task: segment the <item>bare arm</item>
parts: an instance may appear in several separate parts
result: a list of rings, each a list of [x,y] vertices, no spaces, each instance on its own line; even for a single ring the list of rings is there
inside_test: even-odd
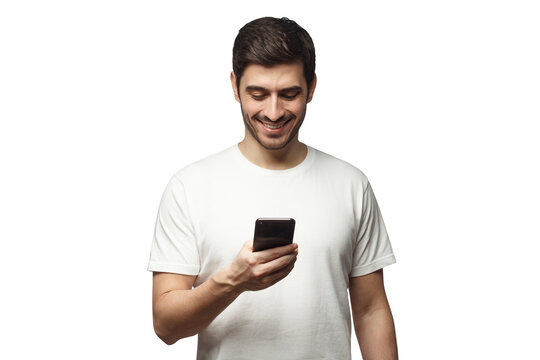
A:
[[[192,288],[196,277],[192,276],[166,273],[154,273],[153,282],[153,316],[155,333],[165,342],[170,345],[182,338],[197,334],[205,328],[244,291],[259,290],[271,286],[287,276],[294,266],[297,254],[297,245],[295,244],[253,253],[252,243],[248,242],[243,247],[231,265],[220,270],[208,280],[195,288]]]
[[[349,287],[355,331],[362,355],[364,360],[398,360],[397,346],[394,323],[391,311],[387,299],[384,287],[383,274],[383,269],[364,276],[354,277],[350,279]]]

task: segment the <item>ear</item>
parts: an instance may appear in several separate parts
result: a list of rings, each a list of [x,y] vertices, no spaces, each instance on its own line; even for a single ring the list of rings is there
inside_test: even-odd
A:
[[[317,81],[317,77],[315,73],[311,84],[309,88],[309,90],[307,98],[307,103],[308,103],[312,100],[313,96],[316,87]]]
[[[232,85],[233,91],[236,101],[240,102],[239,91],[238,92],[237,79],[235,74],[233,70],[230,75],[231,85]]]

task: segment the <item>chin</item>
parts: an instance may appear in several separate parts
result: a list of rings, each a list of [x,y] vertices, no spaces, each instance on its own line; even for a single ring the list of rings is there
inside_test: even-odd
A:
[[[287,147],[291,141],[292,139],[293,138],[288,138],[288,139],[277,142],[267,141],[262,140],[259,138],[257,138],[257,142],[263,147],[268,150],[281,150]]]

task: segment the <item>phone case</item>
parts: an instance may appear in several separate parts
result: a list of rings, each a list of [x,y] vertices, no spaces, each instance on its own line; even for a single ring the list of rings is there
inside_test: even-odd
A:
[[[287,245],[292,243],[294,234],[295,224],[295,220],[291,218],[260,218],[256,220],[253,247],[255,251],[260,251],[275,247]]]

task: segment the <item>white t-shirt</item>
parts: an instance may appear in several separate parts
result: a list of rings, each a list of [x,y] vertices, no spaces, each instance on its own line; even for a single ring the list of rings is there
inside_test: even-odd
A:
[[[296,220],[294,240],[299,246],[299,253],[294,269],[286,278],[269,288],[260,291],[244,292],[203,331],[199,334],[197,359],[258,359],[350,359],[351,329],[348,290],[349,278],[368,274],[396,262],[380,212],[369,182],[362,172],[349,164],[310,147],[306,159],[296,167],[285,170],[270,170],[259,167],[248,161],[235,146],[190,165],[176,173],[169,182],[160,205],[148,269],[152,271],[184,274],[197,276],[194,286],[199,286],[219,270],[232,262],[245,242],[253,239],[255,220],[260,217],[290,217]]]

